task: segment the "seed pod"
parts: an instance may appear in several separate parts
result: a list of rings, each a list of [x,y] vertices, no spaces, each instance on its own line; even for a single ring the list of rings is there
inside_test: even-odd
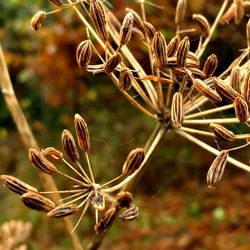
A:
[[[33,166],[39,169],[45,173],[50,174],[50,175],[56,173],[57,171],[57,169],[54,164],[47,160],[43,155],[43,154],[35,149],[30,148],[29,151],[29,159]]]
[[[120,207],[124,208],[126,208],[124,207],[129,208],[132,202],[133,198],[133,197],[132,193],[128,192],[120,191],[116,196],[116,200],[118,203]]]
[[[38,192],[38,190],[36,188],[29,185],[23,182],[17,178],[14,177],[9,175],[1,175],[0,177],[3,181],[4,185],[6,186],[12,191],[16,193],[21,195],[29,191]]]
[[[193,62],[196,66],[198,69],[200,66],[200,61],[196,54],[191,51],[189,51],[187,55],[187,62],[188,64],[188,60],[193,61]]]
[[[207,176],[207,183],[209,188],[214,189],[216,185],[221,179],[223,175],[224,171],[227,161],[228,155],[228,151],[226,150],[222,150],[217,156],[211,165],[208,171]]]
[[[125,90],[123,91],[127,91],[131,88],[132,84],[132,81],[133,77],[131,72],[127,69],[124,69],[120,71],[119,80],[119,85],[120,89]]]
[[[122,46],[127,44],[131,37],[133,24],[134,20],[133,14],[130,12],[128,12],[124,18],[120,31],[120,43],[119,47],[123,47]]]
[[[152,24],[148,22],[145,22],[143,23],[145,31],[149,40],[150,40],[151,43],[152,41],[154,36],[156,32],[156,31],[153,25]]]
[[[21,197],[21,199],[26,206],[32,209],[48,213],[48,212],[56,207],[55,203],[49,199],[37,193],[33,192],[26,192],[28,193],[24,193]]]
[[[103,67],[104,72],[107,73],[112,73],[122,60],[122,57],[120,53],[118,52],[117,52],[109,58],[105,63]]]
[[[208,21],[203,15],[199,14],[193,14],[192,17],[193,19],[199,27],[200,28],[202,32],[202,36],[204,37],[208,37],[210,32],[210,26]]]
[[[62,1],[60,0],[48,0],[55,5],[55,6],[60,7],[63,5]]]
[[[123,166],[122,171],[123,175],[130,175],[136,171],[140,166],[143,161],[145,156],[144,153],[144,149],[142,148],[137,148],[133,150],[128,154],[128,155],[126,160]]]
[[[168,57],[172,57],[176,54],[179,43],[179,39],[176,35],[175,37],[173,37],[170,41],[167,46],[167,53]]]
[[[231,86],[227,84],[222,80],[218,78],[214,78],[214,83],[216,91],[220,94],[220,96],[224,98],[230,102],[233,103],[236,97],[239,96],[240,96],[240,94],[234,90]]]
[[[185,67],[186,59],[190,48],[190,44],[189,39],[188,37],[184,37],[181,42],[180,42],[178,47],[177,50],[177,62],[179,67]]]
[[[76,52],[76,60],[80,68],[86,68],[88,65],[90,61],[92,56],[93,50],[92,44],[90,40],[83,40],[78,46]]]
[[[219,24],[222,24],[229,23],[232,19],[234,17],[236,8],[236,4],[232,3],[234,4],[231,4],[227,11],[225,13],[221,18],[219,22],[221,23]]]
[[[204,72],[207,78],[212,76],[214,73],[218,65],[218,60],[216,55],[214,54],[211,55],[207,58],[203,68],[203,72]]]
[[[171,108],[171,118],[172,124],[174,128],[180,128],[184,119],[183,104],[183,96],[181,92],[176,92],[173,96]]]
[[[240,67],[238,66],[236,66],[232,68],[230,78],[230,85],[233,89],[239,93],[240,93]]]
[[[56,207],[52,210],[47,213],[47,216],[50,218],[59,218],[68,216],[79,211],[79,209],[77,205],[78,204],[70,204],[68,205],[61,205]]]
[[[139,30],[140,30],[144,33],[145,33],[144,24],[142,19],[138,13],[132,9],[128,8],[126,8],[126,12],[129,12],[133,14],[134,20],[134,26],[137,26]]]
[[[103,41],[105,42],[108,40],[107,21],[105,9],[102,2],[98,0],[91,0],[89,4],[90,4],[90,6],[89,13],[95,29],[98,34]]]
[[[57,160],[63,158],[63,154],[62,152],[58,150],[53,147],[48,147],[44,149],[43,148],[41,152],[42,154],[45,158],[50,157],[51,157]]]
[[[177,58],[176,56],[172,56],[174,57],[169,57],[167,58],[167,62],[166,67],[170,68],[174,68],[178,67]]]
[[[120,219],[125,222],[134,220],[135,219],[139,216],[139,211],[138,207],[134,206],[131,206],[131,207],[127,209],[119,215],[119,219]]]
[[[210,100],[214,102],[218,102],[222,101],[222,99],[216,91],[209,87],[201,80],[197,78],[193,80],[193,84],[197,91],[199,92]]]
[[[241,92],[244,99],[250,108],[250,70],[248,70],[244,75],[242,87]]]
[[[234,16],[234,20],[235,24],[239,25],[240,24],[242,20],[244,15],[244,11],[243,0],[234,0],[234,2],[236,6]]]
[[[232,141],[235,139],[235,134],[231,131],[222,126],[222,125],[211,123],[210,126],[210,128],[215,136],[219,139],[225,140]]]
[[[116,207],[112,207],[106,211],[103,216],[98,223],[98,224],[95,225],[95,230],[97,233],[98,234],[104,233],[113,223],[113,222],[115,219],[118,212],[118,208]]]
[[[187,6],[187,0],[178,0],[176,8],[175,17],[175,24],[178,25],[182,24],[182,23],[184,19]]]
[[[249,112],[248,105],[245,100],[240,97],[237,97],[234,102],[233,105],[234,105],[235,115],[241,123],[243,123],[247,122],[247,121],[249,117]]]
[[[74,138],[71,133],[67,130],[65,129],[62,134],[62,147],[65,153],[69,159],[73,162],[75,162],[79,160],[79,155]]]
[[[247,47],[249,50],[250,46],[250,18],[247,23],[246,28],[247,42]]]
[[[74,121],[74,125],[77,137],[78,144],[81,150],[85,152],[86,152],[89,150],[90,146],[90,140],[89,133],[88,129],[87,124],[83,118],[78,114],[75,114]]]
[[[46,17],[46,12],[42,11],[39,11],[32,17],[31,22],[31,26],[33,30],[38,31],[42,25],[42,23]]]

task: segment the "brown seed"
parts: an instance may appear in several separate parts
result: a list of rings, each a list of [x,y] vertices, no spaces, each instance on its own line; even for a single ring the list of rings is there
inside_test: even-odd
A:
[[[237,8],[235,3],[231,4],[230,6],[223,16],[222,16],[220,20],[220,24],[222,24],[229,23],[232,19],[233,18],[234,18],[236,8]]]
[[[232,141],[235,139],[235,134],[231,131],[222,126],[222,125],[211,123],[210,126],[210,128],[216,137],[219,139],[225,140]]]
[[[172,57],[176,54],[179,43],[179,39],[176,35],[175,37],[173,37],[170,41],[167,46],[167,53],[168,57]]]
[[[133,197],[132,193],[128,192],[120,191],[116,196],[116,200],[118,203],[120,207],[125,208],[123,207],[129,208],[131,203],[132,203]]]
[[[245,10],[244,12],[243,0],[234,0],[234,2],[236,6],[235,10],[234,17],[235,24],[240,24],[243,18],[244,14]]]
[[[201,30],[202,32],[202,36],[204,37],[208,37],[210,32],[210,26],[208,21],[203,15],[199,14],[193,14],[192,17],[193,19],[197,24]]]
[[[243,123],[247,122],[247,121],[249,117],[249,112],[248,105],[244,99],[240,97],[237,97],[234,102],[233,104],[234,104],[235,115],[241,123]]]
[[[38,11],[32,18],[31,21],[31,25],[33,30],[38,31],[42,25],[42,23],[46,17],[46,12],[42,11]]]
[[[160,32],[156,32],[153,39],[152,44],[153,49],[154,53],[155,59],[157,66],[161,67],[165,67],[165,66],[167,63],[167,45],[164,37],[162,33]]]
[[[142,23],[144,24],[144,28],[146,32],[147,36],[150,41],[151,43],[156,32],[155,28],[154,27],[151,23],[147,22]]]
[[[87,124],[83,118],[78,114],[75,114],[74,121],[74,125],[77,137],[78,144],[81,150],[85,152],[86,152],[89,150],[90,146],[90,140],[89,133],[88,129]]]
[[[130,175],[136,171],[140,166],[143,161],[145,156],[144,153],[144,149],[142,148],[136,148],[129,153],[125,162],[122,169],[122,173],[125,175]]]
[[[244,99],[250,108],[250,70],[249,70],[244,74],[242,87],[241,89],[241,93]]]
[[[186,59],[190,48],[190,44],[189,39],[188,37],[184,37],[180,43],[179,44],[177,50],[177,62],[179,67],[185,67]]]
[[[236,66],[232,68],[230,78],[230,85],[233,89],[239,93],[240,93],[240,67],[238,66]]]
[[[60,7],[63,5],[62,1],[60,0],[48,0],[55,5],[55,6]]]
[[[90,6],[89,13],[94,26],[96,30],[96,31],[102,40],[105,42],[108,40],[107,21],[105,9],[102,2],[98,0],[91,0],[90,2]]]
[[[21,195],[29,191],[38,192],[38,190],[36,188],[29,185],[23,182],[17,178],[14,177],[10,175],[1,175],[0,177],[3,181],[4,185],[6,186],[12,191],[16,193]]]
[[[103,67],[104,72],[107,73],[112,73],[122,60],[122,57],[120,53],[118,52],[117,52],[109,58],[105,63]]]
[[[37,149],[30,148],[29,151],[29,159],[33,166],[36,167],[45,173],[50,174],[50,175],[56,173],[57,173],[57,169],[54,164],[49,161],[44,157],[42,153],[36,150]]]
[[[201,80],[197,78],[193,80],[193,84],[197,91],[199,92],[209,99],[214,102],[218,102],[222,101],[222,99],[217,92],[208,86]]]
[[[228,155],[228,151],[226,150],[222,150],[217,156],[211,165],[208,171],[207,176],[207,183],[209,188],[214,189],[216,185],[221,179],[223,175],[224,171],[227,161]]]
[[[79,211],[79,209],[77,205],[78,204],[70,204],[68,205],[61,205],[56,207],[52,210],[47,213],[47,216],[50,218],[59,218],[68,216]]]
[[[182,24],[182,23],[184,19],[187,6],[187,0],[178,0],[176,8],[175,17],[175,24],[178,25]]]
[[[67,130],[65,129],[62,134],[62,147],[65,153],[69,159],[73,162],[75,162],[79,160],[79,155],[74,138],[72,134]]]
[[[113,223],[119,210],[118,209],[117,207],[112,207],[106,211],[103,216],[98,223],[98,224],[95,225],[95,231],[99,234],[104,233]]]
[[[91,41],[89,40],[83,40],[78,46],[76,52],[76,59],[79,66],[79,67],[84,68],[86,68],[88,65],[91,59],[93,51],[93,47]]]
[[[246,26],[246,30],[247,40],[247,46],[249,50],[250,48],[250,19],[249,19]]]
[[[48,212],[56,207],[55,203],[49,199],[37,193],[33,192],[26,192],[28,193],[24,193],[21,197],[21,199],[26,206],[32,209],[48,213]]]
[[[133,77],[131,72],[127,69],[124,69],[120,71],[119,80],[119,85],[120,89],[125,90],[123,91],[127,91],[131,88],[132,84],[132,81]]]
[[[42,154],[45,158],[49,157],[53,157],[52,158],[57,160],[63,158],[63,154],[62,152],[58,150],[53,147],[48,147],[44,149],[43,148],[41,152]]]
[[[198,69],[200,65],[200,60],[199,59],[195,53],[191,51],[189,51],[187,55],[187,63],[188,61],[188,60],[193,61],[193,64],[194,62],[197,66]]]
[[[124,18],[120,31],[120,43],[119,47],[123,47],[122,46],[127,44],[131,37],[133,25],[134,19],[133,14],[130,12],[128,12]]]
[[[214,73],[218,65],[218,60],[216,55],[214,54],[211,55],[207,58],[203,68],[203,72],[204,72],[207,78],[211,77]]]
[[[171,108],[171,118],[172,124],[174,128],[180,128],[184,119],[183,104],[183,96],[181,92],[176,92],[173,96]]]
[[[133,14],[134,20],[134,26],[138,27],[138,29],[142,31],[144,34],[145,32],[144,23],[142,19],[138,13],[132,9],[128,8],[126,8],[126,12],[129,12]]]
[[[139,211],[138,207],[134,206],[131,206],[131,207],[127,209],[119,215],[119,219],[120,219],[125,222],[134,220],[135,219],[139,216]]]

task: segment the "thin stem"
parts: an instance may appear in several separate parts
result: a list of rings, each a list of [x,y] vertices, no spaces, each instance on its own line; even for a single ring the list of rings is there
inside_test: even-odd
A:
[[[71,180],[80,184],[81,186],[83,184],[82,181],[79,180],[64,173],[58,170],[57,169],[57,173]]]
[[[88,167],[92,182],[95,183],[95,181],[92,169],[90,162],[89,157],[87,152],[85,152],[85,155]]]
[[[236,123],[240,123],[240,121],[236,118],[224,118],[220,119],[205,119],[189,120],[184,120],[183,124],[203,124],[216,123],[221,124]],[[247,122],[249,122],[250,120],[250,118],[248,118]]]
[[[42,191],[40,192],[39,190],[39,194],[55,194],[59,193],[61,194],[74,193],[78,193],[84,190],[82,189],[78,189],[76,190],[67,190],[53,191]]]
[[[88,196],[88,193],[84,193],[84,194],[68,202],[63,204],[64,205],[68,205],[74,203],[79,200],[83,199],[84,197]],[[84,201],[88,199],[88,197],[84,200]]]
[[[82,192],[71,195],[60,200],[61,201],[65,202],[66,200],[70,200],[71,199],[79,196],[83,194],[85,194],[87,193],[82,190]]]
[[[119,175],[119,176],[101,185],[100,188],[104,188],[102,187],[109,185],[114,182],[121,178],[122,176],[123,178],[123,175]]]
[[[215,137],[213,133],[205,131],[194,129],[186,127],[183,127],[183,125],[180,129],[180,130],[185,131],[191,133],[202,135],[211,137]]]

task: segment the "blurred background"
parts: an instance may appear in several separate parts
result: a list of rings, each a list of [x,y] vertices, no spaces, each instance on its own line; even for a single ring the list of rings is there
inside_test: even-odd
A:
[[[129,151],[137,147],[143,147],[155,125],[153,121],[132,107],[105,75],[93,75],[78,67],[75,58],[75,51],[78,44],[85,39],[85,30],[71,8],[47,17],[40,31],[34,32],[30,26],[30,19],[39,10],[51,11],[55,8],[48,2],[43,0],[10,0],[0,2],[0,41],[3,48],[16,95],[41,148],[52,146],[60,148],[62,130],[66,128],[73,132],[73,118],[75,113],[81,114],[88,124],[91,138],[90,160],[97,178],[102,182],[118,175]],[[198,147],[174,134],[168,133],[164,140],[160,143],[134,193],[135,202],[141,211],[138,219],[130,223],[115,222],[100,249],[124,250],[129,249],[171,249],[222,250],[249,249],[250,241],[250,192],[250,175],[228,164],[222,181],[214,191],[208,190],[205,180],[207,170],[214,157]],[[1,186],[0,191],[0,225],[12,219],[27,221],[32,223],[33,227],[32,235],[27,242],[28,249],[41,250],[70,249],[70,243],[64,232],[62,223],[25,207],[17,196]],[[38,177],[37,172],[28,161],[27,152],[18,134],[14,123],[4,101],[2,94],[0,96],[0,174],[12,175],[42,190],[42,184],[37,181]],[[218,73],[224,70],[246,45],[245,25],[247,21],[246,17],[240,26],[232,24],[220,26],[202,59],[203,63],[210,53],[217,53],[219,60]],[[162,7],[158,8],[146,2],[146,10],[148,19],[157,29],[162,31],[168,42],[175,32],[174,18],[176,2],[168,0],[162,1],[149,1]],[[211,23],[215,18],[223,1],[213,1],[193,0],[188,2],[188,9],[183,28],[189,28],[193,26],[192,13],[200,13],[206,16]],[[94,224],[93,215],[90,211],[78,227],[77,232],[84,245],[92,238]],[[125,13],[125,6],[140,11],[139,5],[134,1],[117,0],[108,1],[118,19],[122,20]],[[136,57],[143,64],[147,65],[147,56],[144,50],[136,48],[136,44],[131,42],[130,47]],[[237,151],[237,158],[247,160],[247,150]],[[197,45],[197,33],[191,36],[191,46]],[[65,179],[55,178],[58,186],[65,184]]]

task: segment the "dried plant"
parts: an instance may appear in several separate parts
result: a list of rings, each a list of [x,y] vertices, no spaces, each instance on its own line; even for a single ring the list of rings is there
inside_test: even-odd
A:
[[[197,47],[191,50],[189,36],[192,30],[188,29],[182,30],[188,4],[188,0],[178,0],[175,17],[176,31],[175,36],[167,41],[162,33],[146,19],[145,8],[146,1],[138,1],[141,8],[141,14],[127,7],[124,20],[118,20],[115,15],[102,0],[86,0],[73,2],[69,0],[67,4],[60,1],[50,1],[58,8],[51,12],[39,11],[32,19],[31,24],[34,30],[39,30],[50,14],[72,7],[86,28],[86,37],[81,41],[76,49],[76,59],[79,66],[88,72],[95,74],[106,74],[127,100],[137,109],[147,116],[156,121],[156,127],[143,148],[138,148],[130,152],[123,166],[121,175],[105,184],[96,184],[88,156],[90,144],[87,125],[80,115],[75,115],[75,128],[78,145],[85,157],[88,168],[87,172],[80,163],[80,156],[74,137],[68,130],[64,130],[62,136],[62,144],[63,152],[50,147],[40,151],[36,149],[30,149],[29,158],[32,164],[47,174],[54,175],[59,174],[73,182],[70,190],[38,192],[35,188],[3,174],[2,179],[7,187],[21,195],[22,200],[27,206],[46,212],[49,217],[61,217],[76,213],[80,210],[81,214],[76,227],[91,204],[95,210],[95,229],[98,234],[105,232],[112,224],[116,217],[124,221],[130,221],[138,216],[138,208],[133,205],[130,193],[120,193],[130,189],[142,173],[150,156],[167,131],[171,131],[203,148],[216,156],[208,171],[207,182],[209,187],[214,188],[221,179],[227,162],[249,172],[250,166],[240,160],[229,156],[230,151],[239,150],[249,145],[250,70],[248,61],[250,41],[250,20],[246,28],[246,46],[238,57],[219,75],[214,75],[221,59],[214,54],[204,58],[205,64],[200,60],[218,25],[227,23],[233,20],[237,24],[241,23],[249,6],[249,1],[234,1],[224,0],[220,10],[212,26],[204,15],[194,13],[192,17],[200,33]],[[131,41],[135,36],[141,41],[138,47],[142,46],[147,48],[150,70],[143,68],[134,56],[130,46]],[[70,195],[61,200],[62,203],[56,204],[43,196],[52,193],[57,193]],[[66,174],[57,167],[54,161],[63,163],[67,167],[71,169],[77,177]],[[222,148],[221,140],[231,141],[229,148]],[[238,133],[243,129],[237,129],[239,124],[244,126],[245,133]],[[206,142],[206,137],[214,139],[212,145]],[[221,112],[230,114],[220,118]],[[127,199],[123,208],[124,201],[120,202],[121,197]],[[100,63],[92,64],[93,58]],[[102,52],[97,48],[97,44],[101,46]],[[235,141],[240,141],[241,145],[235,144]],[[232,131],[232,124],[236,129]]]

